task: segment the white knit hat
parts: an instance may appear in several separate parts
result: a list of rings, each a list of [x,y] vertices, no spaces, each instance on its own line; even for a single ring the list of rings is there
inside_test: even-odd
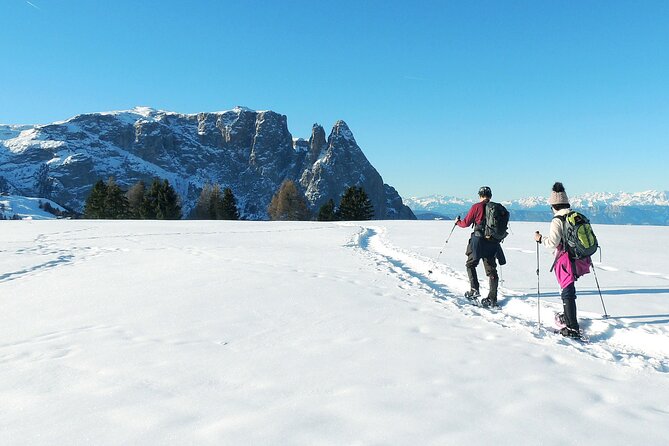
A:
[[[560,182],[556,182],[553,186],[551,194],[547,202],[551,205],[556,205],[563,204],[570,205],[569,200],[564,188],[563,184]]]

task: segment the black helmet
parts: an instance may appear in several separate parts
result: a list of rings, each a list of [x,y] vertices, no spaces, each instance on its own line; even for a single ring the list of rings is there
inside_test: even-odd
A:
[[[484,197],[491,198],[492,196],[492,192],[490,187],[486,186],[481,186],[478,192],[478,194],[480,197]]]

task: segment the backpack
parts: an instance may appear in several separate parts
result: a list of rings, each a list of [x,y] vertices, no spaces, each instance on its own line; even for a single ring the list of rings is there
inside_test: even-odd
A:
[[[554,216],[564,222],[563,243],[563,247],[569,254],[572,259],[579,259],[592,256],[597,250],[599,246],[598,242],[590,223],[589,219],[580,212],[573,211],[563,216]]]
[[[501,243],[508,234],[509,211],[500,203],[488,202],[485,207],[485,221],[483,234],[486,239],[491,239]]]

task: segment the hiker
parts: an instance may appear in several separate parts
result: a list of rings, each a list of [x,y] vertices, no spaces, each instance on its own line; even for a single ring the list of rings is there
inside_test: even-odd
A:
[[[543,236],[539,231],[535,231],[535,241],[554,251],[555,261],[551,270],[555,272],[558,283],[562,289],[561,294],[564,309],[563,318],[566,325],[559,331],[563,336],[579,338],[580,334],[577,317],[575,281],[579,276],[588,273],[591,265],[590,256],[574,260],[570,254],[566,245],[567,236],[565,228],[568,215],[572,213],[568,197],[562,183],[556,182],[553,186],[548,202],[551,206],[554,216],[551,221],[549,235]]]
[[[492,198],[491,188],[483,185],[478,192],[480,202],[473,204],[463,221],[458,215],[456,223],[459,227],[466,228],[473,225],[474,231],[470,237],[465,254],[468,258],[465,264],[470,284],[470,289],[464,296],[471,300],[476,300],[480,297],[479,284],[476,268],[482,258],[486,275],[489,280],[489,292],[487,297],[480,302],[482,306],[498,307],[497,292],[499,279],[497,271],[497,258],[501,266],[506,263],[505,257],[498,240],[492,237],[486,237],[485,221],[486,217],[486,206]],[[506,223],[503,230],[506,236]]]

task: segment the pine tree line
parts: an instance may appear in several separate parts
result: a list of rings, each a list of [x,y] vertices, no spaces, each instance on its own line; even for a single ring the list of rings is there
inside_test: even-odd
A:
[[[111,176],[106,182],[99,180],[94,186],[86,201],[83,218],[100,219],[181,219],[182,213],[178,195],[167,180],[154,179],[148,190],[143,181],[139,181],[127,191],[122,190]],[[268,208],[268,214],[271,220],[279,220],[306,221],[314,219],[321,221],[349,221],[370,220],[374,218],[374,208],[364,189],[359,186],[350,186],[343,192],[338,208],[332,198],[322,206],[314,217],[310,211],[306,199],[292,180],[285,180],[273,197]],[[205,184],[195,206],[191,212],[190,218],[197,219],[226,220],[238,220],[240,216],[235,196],[229,186],[223,189],[217,184]]]
[[[195,219],[222,220],[239,220],[240,216],[237,205],[237,201],[231,189],[227,186],[221,193],[221,187],[217,184],[205,184],[202,190],[195,207],[190,216]]]
[[[167,180],[154,179],[148,191],[143,181],[139,181],[126,192],[121,189],[111,176],[106,183],[100,180],[95,184],[85,203],[84,218],[97,219],[154,219],[169,220],[180,219],[182,215],[180,201],[177,193]]]
[[[342,220],[349,221],[370,220],[374,218],[374,208],[366,193],[362,187],[352,186],[344,191],[337,209],[333,199],[321,206],[316,217],[317,221],[337,221]],[[299,191],[293,181],[286,179],[273,197],[268,209],[268,214],[271,220],[310,220],[311,216],[305,197]]]

